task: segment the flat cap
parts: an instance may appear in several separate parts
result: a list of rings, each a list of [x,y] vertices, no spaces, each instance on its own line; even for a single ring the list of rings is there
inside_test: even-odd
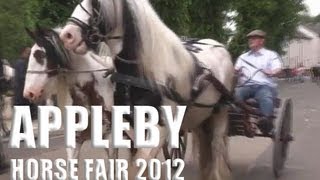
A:
[[[266,35],[267,34],[263,31],[258,29],[256,30],[251,31],[248,35],[247,33],[247,37],[251,37],[255,36],[262,37],[264,38]]]

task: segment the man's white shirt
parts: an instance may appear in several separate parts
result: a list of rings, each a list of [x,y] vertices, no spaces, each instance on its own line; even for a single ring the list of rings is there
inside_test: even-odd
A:
[[[269,77],[263,73],[258,71],[262,69],[263,70],[272,70],[272,71],[279,68],[282,68],[282,62],[280,57],[276,52],[263,48],[261,48],[261,49],[255,52],[253,51],[249,51],[241,55],[237,60],[235,67],[236,70],[239,70],[245,75],[239,78],[239,83],[242,84],[246,82],[245,86],[246,85],[251,85],[255,84],[268,85],[272,87],[276,87],[277,85],[271,77]],[[250,79],[250,81],[247,80]]]

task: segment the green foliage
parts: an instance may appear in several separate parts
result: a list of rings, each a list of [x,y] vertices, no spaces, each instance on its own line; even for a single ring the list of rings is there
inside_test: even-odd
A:
[[[224,26],[227,20],[226,13],[230,7],[232,0],[192,0],[191,6],[189,7],[189,11],[191,19],[192,24],[190,26],[190,34],[192,37],[207,38],[212,38],[225,43],[227,40],[227,32]]]
[[[320,21],[320,14],[314,17],[314,22],[319,23]]]
[[[151,2],[154,7],[156,11],[164,22],[170,28],[176,33],[181,36],[185,36],[201,38],[212,38],[226,43],[227,37],[227,31],[223,27],[226,21],[226,12],[230,6],[232,0],[223,0],[225,1],[217,0],[174,0],[176,1],[168,0],[155,0]]]
[[[10,1],[0,1],[0,53],[2,57],[7,59],[16,58],[21,47],[22,46],[28,43],[28,39],[25,34],[24,27],[28,22],[25,18],[25,14],[23,10],[27,1],[21,0]]]
[[[311,16],[306,14],[301,15],[299,16],[300,20],[300,21],[302,24],[315,23],[320,23],[320,14],[314,17]]]
[[[254,0],[236,0],[233,4],[233,8],[237,13],[234,19],[237,25],[237,32],[233,38],[229,48],[234,58],[238,57],[243,51],[247,50],[247,43],[246,34],[255,29],[261,29],[267,32],[267,47],[276,51],[281,54],[283,53],[282,48],[283,43],[287,40],[293,37],[297,25],[299,21],[298,13],[305,9],[304,5],[302,4],[302,0],[262,0],[258,1]]]
[[[176,0],[172,1],[166,0],[154,0],[156,1],[151,1],[151,3],[160,17],[164,22],[167,26],[168,26],[176,33],[180,35],[189,35],[190,17],[188,13],[188,9],[191,4],[191,0]]]
[[[33,42],[28,36],[25,31],[25,27],[34,28],[36,24],[43,26],[49,27],[53,27],[63,23],[70,15],[74,7],[75,7],[76,1],[54,0],[2,0],[0,3],[0,53],[2,56],[2,58],[12,59],[16,59],[19,55],[20,49],[24,46],[31,46]]]
[[[70,15],[77,3],[76,1],[54,0],[29,0],[28,7],[26,11],[27,15],[31,22],[30,26],[34,26],[33,27],[37,24],[48,27],[54,27],[65,22]]]
[[[275,50],[281,53],[282,43],[291,37],[297,24],[301,18],[297,13],[303,10],[302,0],[150,0],[156,11],[166,25],[179,35],[197,38],[212,38],[224,43],[230,38],[230,30],[223,25],[229,20],[226,13],[234,11],[238,14],[232,20],[236,23],[237,29],[229,45],[229,49],[235,58],[241,53],[247,49],[247,42],[245,35],[253,29],[259,28],[264,30],[268,33],[267,46],[271,49]],[[52,27],[63,24],[79,1],[76,0],[0,0],[0,52],[4,58],[12,59],[17,57],[20,47],[27,45],[32,45],[32,42],[25,32],[24,27],[34,28],[36,24],[40,24],[41,26]],[[316,16],[313,20],[320,21],[320,16]]]

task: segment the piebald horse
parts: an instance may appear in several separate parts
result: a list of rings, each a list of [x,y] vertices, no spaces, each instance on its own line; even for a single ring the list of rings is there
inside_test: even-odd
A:
[[[61,45],[58,33],[61,29],[58,28],[54,30],[48,29],[42,29],[38,27],[36,31],[33,32],[28,30],[29,35],[37,42],[33,45],[29,59],[25,84],[24,91],[24,96],[34,102],[41,101],[56,93],[57,97],[57,101],[58,105],[63,112],[65,105],[79,105],[87,107],[89,111],[91,105],[103,105],[103,121],[106,130],[110,127],[110,114],[113,103],[113,96],[114,86],[109,77],[106,73],[113,72],[114,66],[111,58],[103,58],[90,51],[83,55],[78,55],[72,52],[66,51]],[[87,130],[77,134],[76,143],[77,141],[76,148],[67,148],[67,159],[78,159],[80,150],[85,140],[87,140],[90,136]],[[108,155],[112,157],[115,155],[111,149]],[[90,121],[87,129],[90,130]],[[105,132],[105,136],[108,136],[108,131]]]
[[[210,39],[195,40],[183,44],[176,34],[163,23],[147,0],[83,0],[75,9],[68,23],[61,32],[60,37],[67,49],[79,54],[84,54],[90,49],[94,49],[102,40],[108,45],[111,51],[111,56],[115,61],[115,67],[119,74],[117,89],[115,93],[115,104],[170,105],[175,108],[178,104],[188,106],[182,125],[182,130],[192,130],[194,137],[198,139],[200,172],[202,180],[212,180],[231,179],[231,172],[228,160],[227,139],[228,107],[223,105],[217,106],[224,95],[229,93],[232,89],[233,77],[233,66],[229,52],[217,41]],[[147,158],[155,157],[153,153],[158,151],[153,149],[136,154],[136,157]],[[163,136],[167,136],[167,128],[162,124],[158,124]],[[145,83],[127,83],[134,81],[139,82],[139,79]],[[145,84],[152,84],[152,88],[148,88]]]

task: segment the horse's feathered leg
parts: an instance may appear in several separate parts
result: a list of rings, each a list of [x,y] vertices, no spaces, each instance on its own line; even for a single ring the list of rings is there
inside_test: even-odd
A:
[[[154,148],[139,148],[135,154],[134,157],[130,158],[133,160],[129,163],[128,171],[129,175],[129,180],[134,179],[137,174],[138,170],[139,170],[135,164],[135,160],[140,159],[144,159],[147,163],[150,159],[155,158],[156,158],[159,153],[164,145],[167,138],[168,132],[168,128],[167,130],[166,126],[162,126],[158,125],[158,127],[160,134],[160,141],[158,147]],[[148,177],[148,173],[146,170],[144,173],[145,176],[143,177]]]
[[[198,155],[200,169],[200,175],[199,179],[206,180],[228,180],[232,179],[228,153],[227,144],[228,139],[227,132],[228,116],[226,107],[222,107],[218,112],[214,114],[209,118],[199,127],[193,131],[193,141],[195,148],[193,149],[193,153]]]
[[[230,162],[229,159],[227,146],[228,132],[228,107],[221,107],[218,113],[212,115],[211,120],[210,118],[210,123],[212,131],[211,139],[212,162],[212,166],[213,168],[209,175],[210,179],[215,180],[227,180],[232,179],[231,174]]]
[[[208,174],[209,174],[211,170],[211,166],[210,165],[212,157],[211,150],[210,146],[207,145],[210,144],[210,132],[207,130],[206,132],[204,127],[208,127],[208,122],[210,121],[206,120],[208,121],[204,122],[202,126],[197,128],[193,130],[193,150],[194,156],[198,156],[199,164],[200,175],[199,179],[206,180],[208,180]],[[210,159],[209,161],[207,160]]]

